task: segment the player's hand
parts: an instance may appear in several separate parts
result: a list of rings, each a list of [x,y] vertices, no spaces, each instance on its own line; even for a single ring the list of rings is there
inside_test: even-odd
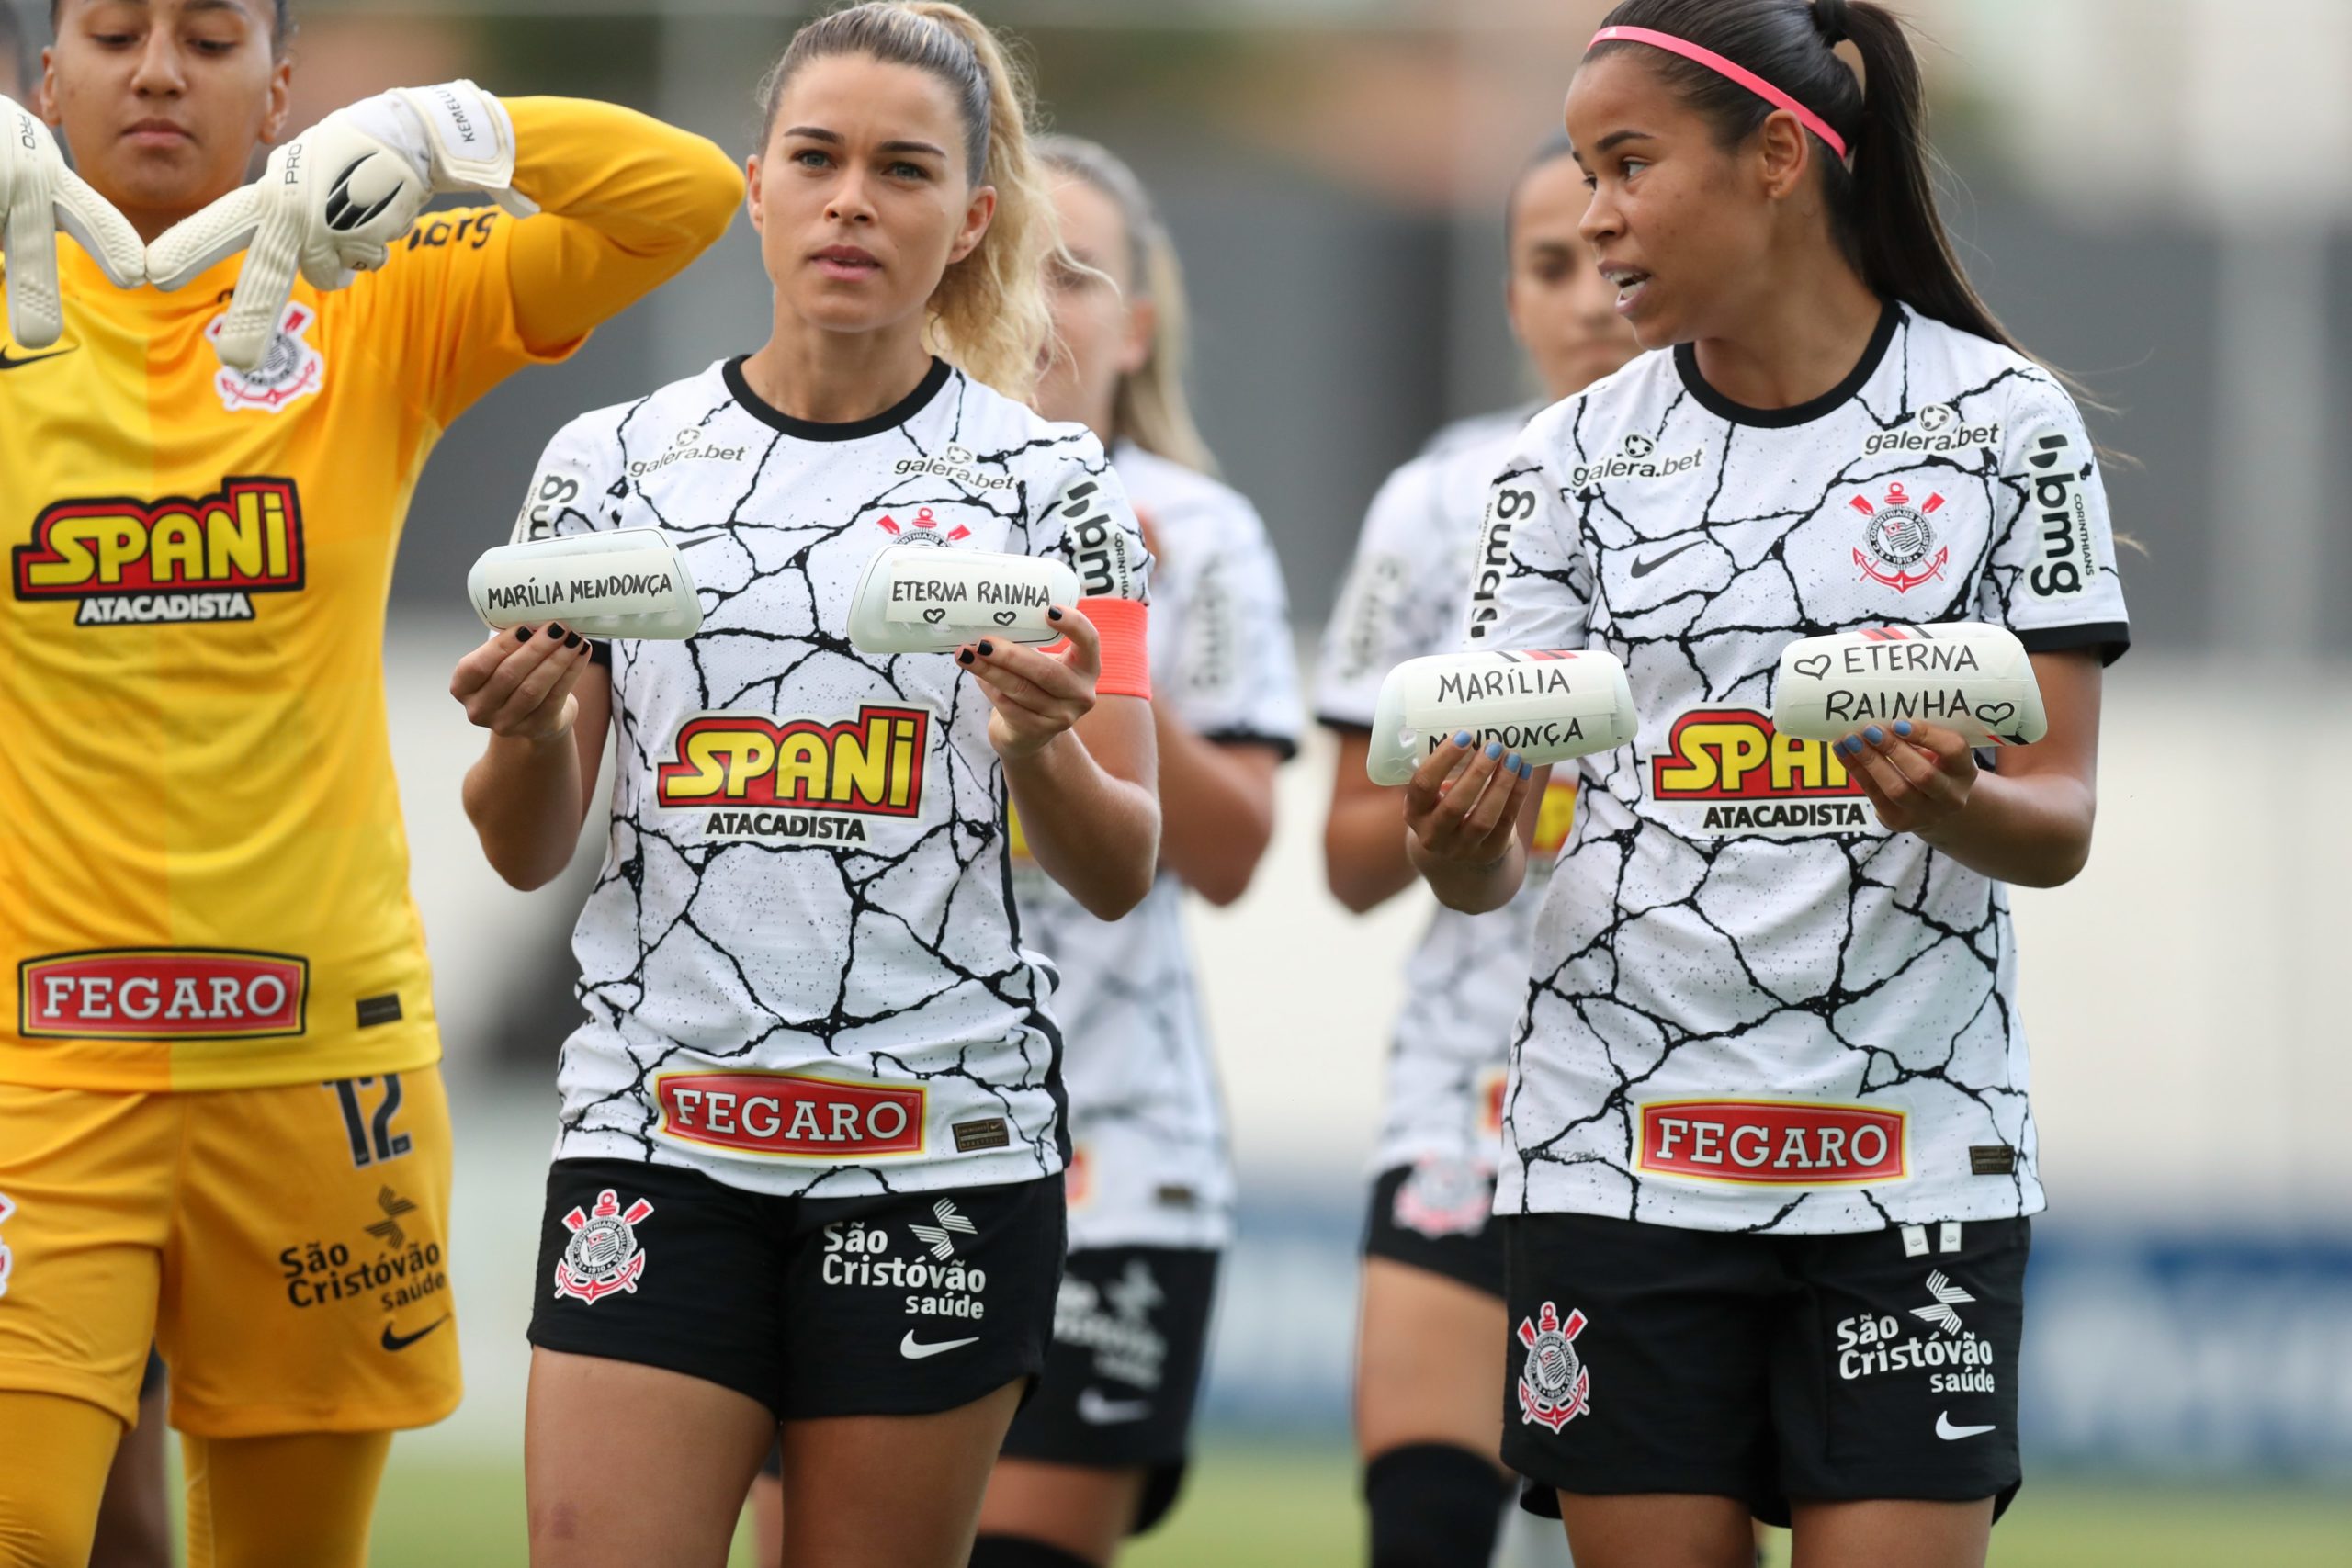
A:
[[[1420,764],[1405,785],[1404,808],[1407,826],[1427,853],[1437,858],[1471,866],[1490,866],[1504,859],[1516,834],[1521,810],[1532,790],[1536,768],[1493,741],[1481,748],[1465,730],[1442,746]]]
[[[1956,731],[1931,724],[1897,721],[1888,726],[1872,726],[1835,744],[1838,757],[1869,796],[1882,823],[1892,831],[1925,834],[1957,817],[1966,807],[1978,773],[1971,745]]]
[[[525,627],[496,631],[458,662],[450,684],[451,695],[463,705],[470,722],[503,737],[543,744],[569,734],[579,712],[574,689],[593,662],[588,639],[556,624],[541,628]]]
[[[117,209],[68,167],[47,127],[33,113],[4,96],[0,100],[0,250],[6,259],[6,301],[9,335],[20,348],[42,350],[58,341],[63,327],[56,250],[56,231],[62,226],[118,287],[137,288],[146,281],[144,242]]]
[[[1101,671],[1099,633],[1085,615],[1068,606],[1051,606],[1047,616],[1067,631],[1066,640],[1046,649],[989,639],[962,648],[955,657],[970,672],[991,705],[989,739],[1000,757],[1009,761],[1035,754],[1090,713],[1097,702],[1095,686]]]
[[[146,252],[146,274],[161,289],[176,289],[241,249],[250,249],[217,344],[220,360],[235,369],[258,367],[290,300],[297,274],[322,291],[347,288],[358,272],[378,269],[434,194],[484,191],[509,211],[526,217],[538,209],[511,187],[516,149],[511,119],[500,101],[467,80],[428,88],[394,90],[335,111],[272,153],[261,180],[235,190],[164,233]]]

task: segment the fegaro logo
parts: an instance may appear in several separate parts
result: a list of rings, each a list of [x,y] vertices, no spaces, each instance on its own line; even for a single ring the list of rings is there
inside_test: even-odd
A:
[[[1627,434],[1619,453],[1569,469],[1570,489],[1580,490],[1593,484],[1614,479],[1652,479],[1672,477],[1697,470],[1703,457],[1703,445],[1681,456],[1658,457],[1654,440],[1639,432]]]
[[[1948,454],[1982,449],[2000,449],[2004,428],[1998,421],[1980,425],[1967,425],[1954,408],[1947,404],[1928,404],[1918,410],[1909,426],[1874,433],[1863,441],[1862,457],[1871,457],[1889,454]]]
[[[35,520],[31,541],[12,550],[14,591],[19,601],[78,600],[77,626],[253,620],[253,593],[298,591],[304,586],[303,533],[298,489],[291,479],[230,479],[219,493],[197,499],[171,498],[151,503],[119,498],[62,501],[44,509]]]
[[[862,843],[868,838],[864,817],[916,817],[921,808],[929,714],[922,709],[866,705],[854,719],[834,722],[802,718],[780,723],[752,714],[701,714],[680,727],[672,757],[657,769],[657,804],[665,810],[709,809],[707,834],[710,839]]]

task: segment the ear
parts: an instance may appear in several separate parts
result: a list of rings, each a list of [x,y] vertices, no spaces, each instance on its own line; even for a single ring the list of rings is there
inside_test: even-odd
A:
[[[980,186],[974,190],[962,227],[951,249],[947,263],[952,265],[964,260],[978,246],[992,220],[997,202],[997,193],[992,186]]]
[[[44,47],[40,53],[41,77],[36,91],[33,110],[46,124],[54,129],[62,126],[62,116],[58,107],[56,87],[56,74],[53,47]]]
[[[1125,333],[1117,367],[1123,377],[1138,373],[1150,360],[1159,327],[1159,311],[1156,302],[1148,299],[1137,299],[1127,305]]]
[[[274,64],[271,72],[265,115],[260,130],[260,141],[266,144],[276,144],[283,133],[290,107],[290,85],[292,67],[290,61],[281,60]]]
[[[1506,313],[1515,338],[1523,347],[1527,344],[1527,334],[1520,315],[1518,294],[1518,276],[1515,265],[1506,276],[1505,292]]]
[[[764,212],[762,176],[763,159],[762,153],[754,152],[747,157],[745,164],[747,186],[747,204],[750,219],[755,232],[763,233]]]
[[[1785,200],[1800,185],[1809,172],[1814,151],[1811,138],[1792,114],[1778,109],[1767,118],[1758,133],[1758,155],[1762,194],[1770,200]]]

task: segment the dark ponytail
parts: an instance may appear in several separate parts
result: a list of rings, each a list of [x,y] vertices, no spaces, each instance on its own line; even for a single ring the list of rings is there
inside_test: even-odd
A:
[[[2026,354],[1971,285],[1939,215],[1933,180],[1937,162],[1928,139],[1926,94],[1919,64],[1900,18],[1880,5],[1852,0],[1625,0],[1611,12],[1603,26],[1647,28],[1697,44],[1746,68],[1820,116],[1849,143],[1850,164],[1814,136],[1836,239],[1873,292],[1899,300],[1920,314]],[[1645,44],[1614,40],[1594,48],[1590,57],[1622,51],[1637,54],[1716,129],[1724,146],[1742,144],[1774,110],[1772,104],[1710,68]],[[1849,40],[1861,57],[1867,86],[1833,51]]]

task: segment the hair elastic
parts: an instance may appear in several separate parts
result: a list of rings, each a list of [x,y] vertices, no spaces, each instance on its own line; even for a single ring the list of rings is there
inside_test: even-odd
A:
[[[1639,27],[1611,27],[1597,32],[1587,50],[1603,43],[1619,41],[1646,44],[1689,59],[1722,75],[1778,107],[1792,114],[1800,123],[1826,142],[1841,160],[1849,155],[1847,142],[1820,116],[1749,70],[1702,46],[1664,32]]]

